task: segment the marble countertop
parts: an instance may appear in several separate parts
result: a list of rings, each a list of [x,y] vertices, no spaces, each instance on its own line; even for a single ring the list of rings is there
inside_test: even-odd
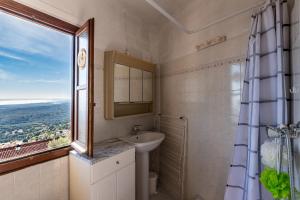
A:
[[[116,155],[131,149],[135,148],[136,147],[132,144],[126,142],[119,139],[109,139],[111,140],[106,140],[102,142],[94,144],[94,157],[92,158],[84,154],[82,155],[75,151],[76,150],[70,151],[70,155],[71,154],[83,160],[88,162],[92,165],[96,163]]]

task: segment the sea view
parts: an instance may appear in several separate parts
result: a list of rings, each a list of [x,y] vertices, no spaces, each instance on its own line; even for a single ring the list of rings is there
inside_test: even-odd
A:
[[[15,100],[11,100],[7,99],[9,100],[0,100],[0,105],[17,105],[28,104],[43,103],[47,103],[63,101],[68,101],[66,100],[55,100],[39,99],[29,99]]]

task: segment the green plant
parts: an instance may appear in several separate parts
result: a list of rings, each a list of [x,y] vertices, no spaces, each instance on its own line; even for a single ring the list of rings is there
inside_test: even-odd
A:
[[[260,179],[260,180],[263,185],[268,191],[272,193],[273,198],[278,199],[285,199],[290,197],[290,187],[289,176],[288,174],[283,172],[277,173],[278,172],[274,169],[270,168],[265,168],[261,174]]]
[[[68,137],[59,137],[58,139],[54,139],[50,141],[49,140],[48,147],[49,148],[55,148],[64,146],[69,145],[71,141],[70,140]]]

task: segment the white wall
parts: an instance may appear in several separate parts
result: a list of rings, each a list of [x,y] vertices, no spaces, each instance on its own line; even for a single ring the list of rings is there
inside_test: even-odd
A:
[[[239,16],[225,21],[196,34],[188,35],[179,31],[171,24],[165,24],[161,30],[159,59],[161,64],[160,108],[162,113],[176,116],[185,115],[188,119],[188,151],[187,166],[186,199],[193,199],[197,194],[207,200],[223,199],[234,139],[234,132],[238,119],[240,97],[242,84],[241,79],[245,67],[238,60],[246,54],[251,12],[247,12]],[[195,29],[207,24],[212,21],[218,19],[245,8],[256,5],[257,1],[251,0],[205,1],[191,0],[192,3],[181,9],[180,13],[175,13],[176,17],[190,29]],[[228,40],[221,44],[197,52],[195,46],[219,35],[226,35]]]
[[[155,28],[151,24],[147,24],[137,15],[133,11],[127,12],[125,7],[116,0],[17,0],[20,2],[31,7],[76,25],[82,25],[87,19],[95,17],[95,101],[96,105],[95,110],[95,143],[105,139],[124,136],[130,133],[131,128],[135,124],[143,125],[145,129],[150,129],[154,126],[153,121],[153,116],[135,117],[110,121],[104,120],[103,81],[103,61],[104,51],[109,50],[115,50],[124,51],[128,49],[131,55],[156,63],[157,61],[157,41],[154,32]],[[49,199],[53,200],[60,199],[68,200],[68,163],[66,158],[56,160],[31,167],[12,173],[0,177],[0,199],[10,200],[24,199],[33,200],[38,199],[42,200]],[[59,174],[60,178],[56,178]]]
[[[4,175],[0,176],[0,199],[3,200],[68,200],[69,192],[68,194],[69,186],[69,171],[68,156],[61,158],[40,164],[27,168],[11,173]]]

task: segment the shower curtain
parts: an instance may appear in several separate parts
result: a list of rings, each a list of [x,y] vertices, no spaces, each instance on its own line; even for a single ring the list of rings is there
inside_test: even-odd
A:
[[[233,158],[230,167],[224,200],[268,200],[273,198],[262,186],[259,181],[260,172],[263,168],[260,158],[260,146],[267,137],[266,132],[266,126],[270,125],[276,127],[281,124],[287,124],[289,121],[289,115],[290,99],[288,90],[290,77],[289,66],[289,18],[287,1],[278,0],[272,1],[269,0],[259,12],[252,17],[251,34],[249,38],[247,55],[245,76],[244,80],[238,127],[237,127]]]

